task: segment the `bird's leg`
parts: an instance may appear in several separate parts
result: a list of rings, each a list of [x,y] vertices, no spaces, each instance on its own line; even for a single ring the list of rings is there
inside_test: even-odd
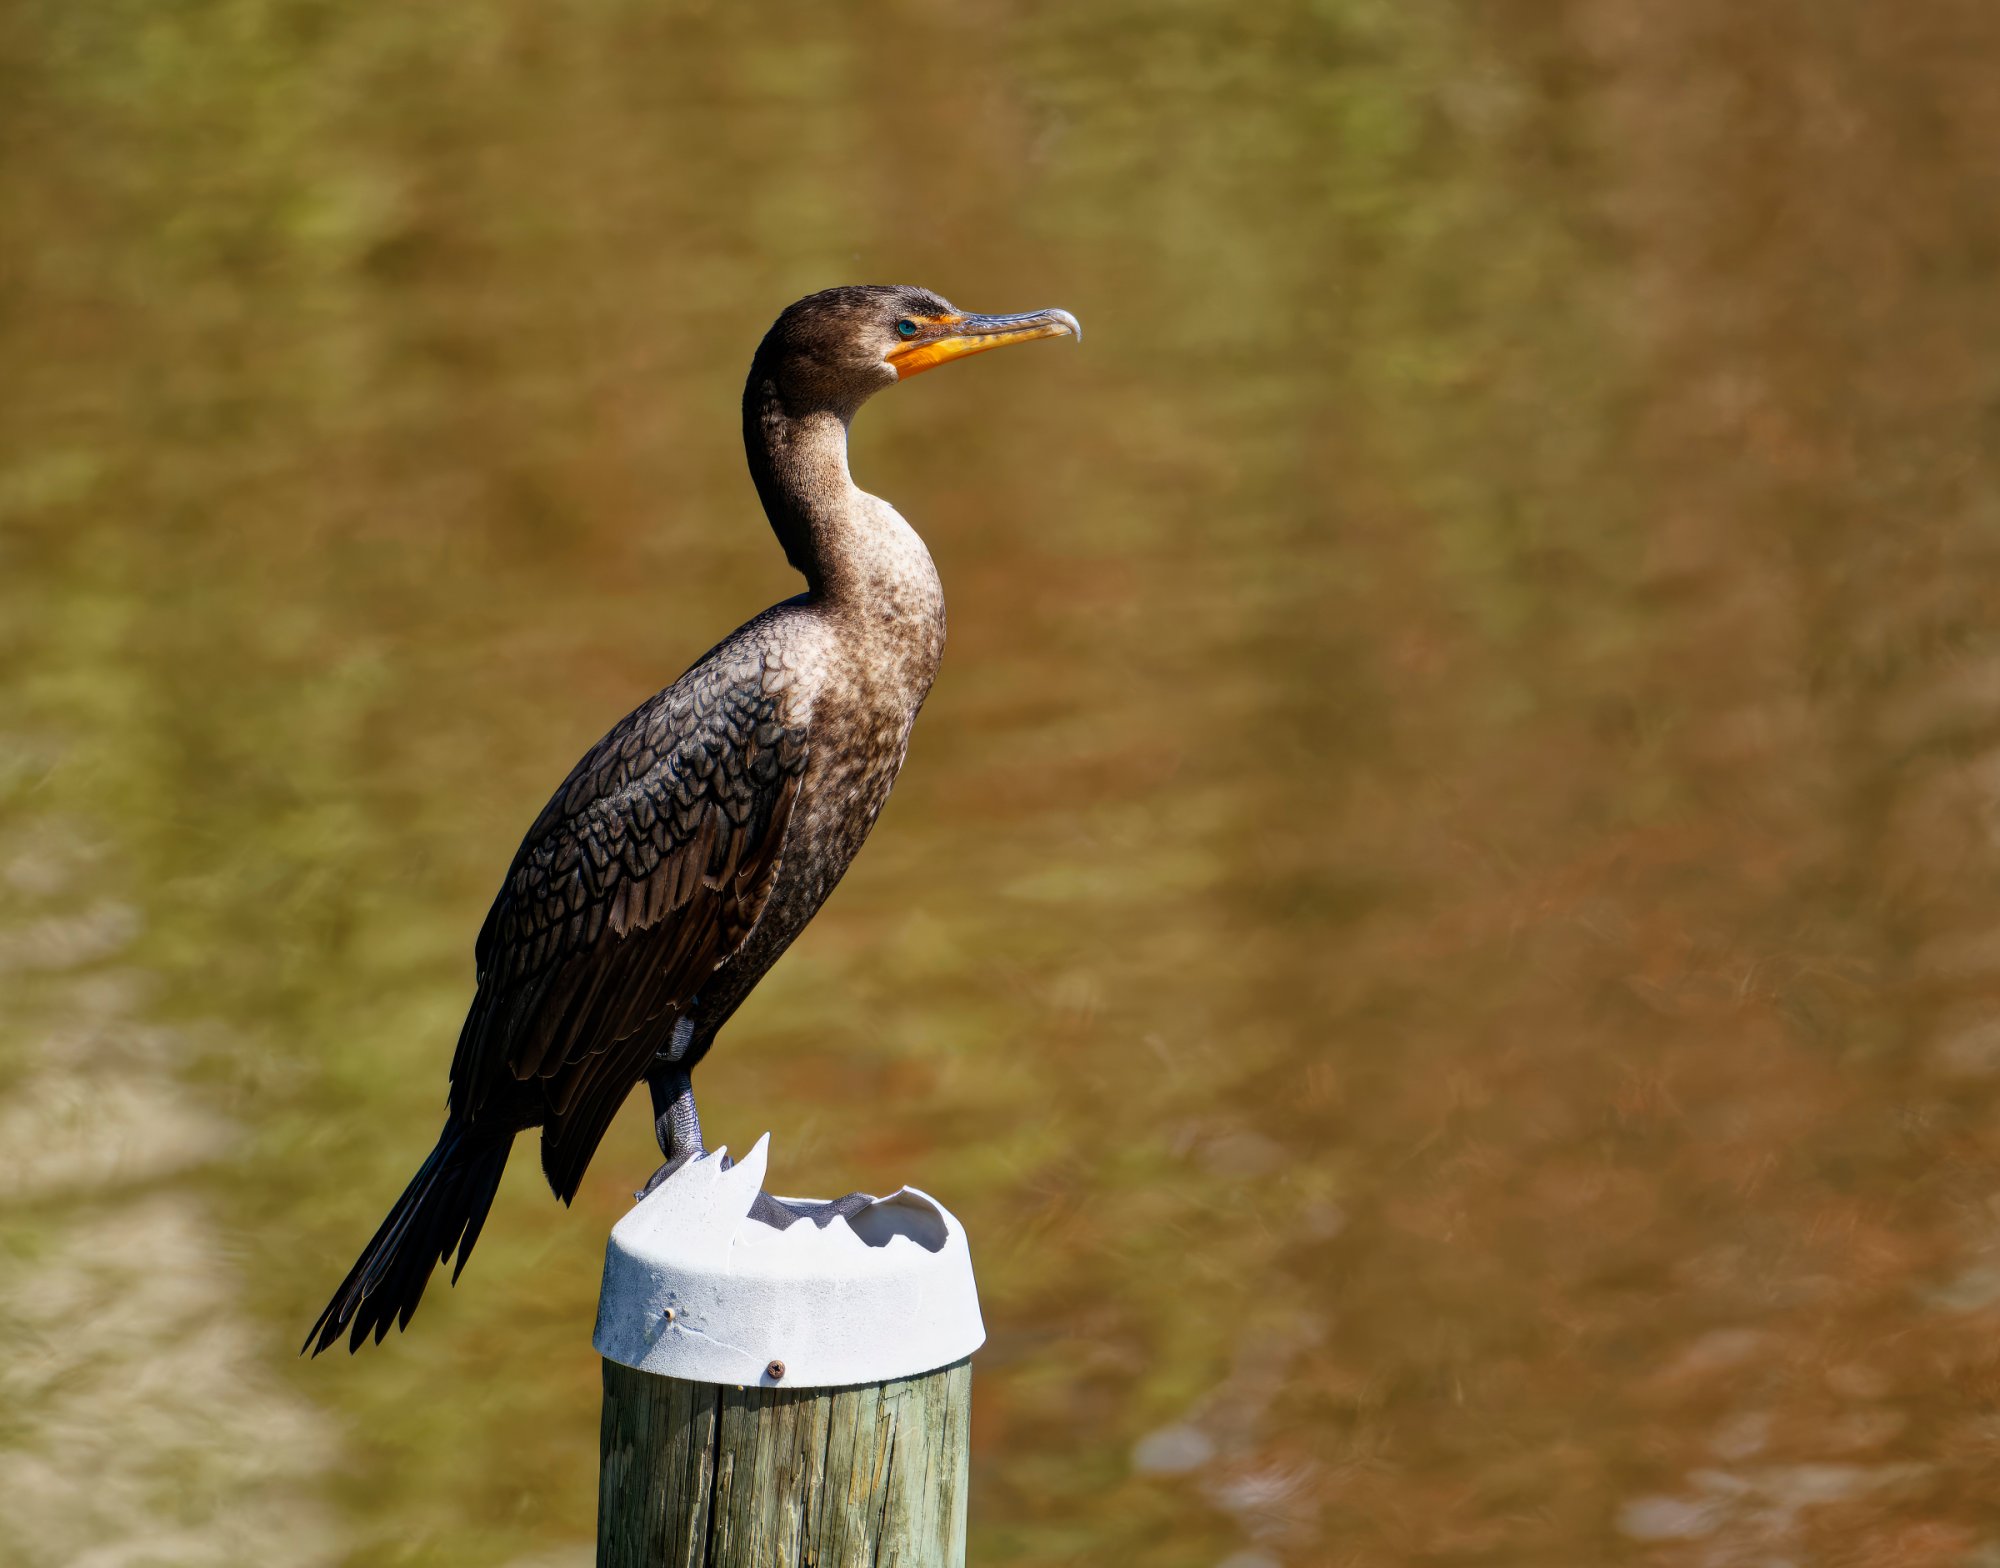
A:
[[[643,1199],[690,1160],[706,1154],[690,1074],[677,1064],[664,1071],[648,1075],[654,1108],[656,1136],[665,1160],[635,1196]]]
[[[635,1196],[646,1197],[692,1159],[706,1155],[689,1069],[684,1062],[693,1031],[693,1017],[685,1014],[676,1020],[668,1046],[656,1055],[647,1079],[653,1102],[656,1136],[666,1161]],[[870,1195],[856,1192],[831,1201],[781,1203],[760,1190],[753,1201],[749,1216],[782,1230],[801,1219],[809,1219],[822,1228],[837,1216],[851,1216],[875,1200]]]
[[[667,1047],[657,1054],[647,1075],[655,1116],[656,1137],[666,1161],[635,1196],[643,1198],[693,1158],[706,1154],[689,1068],[683,1063],[693,1031],[693,1018],[686,1014],[676,1019]]]

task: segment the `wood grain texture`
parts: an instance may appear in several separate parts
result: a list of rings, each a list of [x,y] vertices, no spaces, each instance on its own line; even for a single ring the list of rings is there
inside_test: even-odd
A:
[[[661,1377],[604,1361],[598,1568],[962,1568],[965,1558],[971,1376],[968,1360],[931,1373],[877,1384],[833,1389],[737,1388]]]

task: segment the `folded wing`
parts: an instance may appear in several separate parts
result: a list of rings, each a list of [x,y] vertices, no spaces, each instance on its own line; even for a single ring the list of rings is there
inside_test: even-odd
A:
[[[675,1016],[690,1005],[714,970],[741,946],[768,902],[807,758],[807,724],[781,670],[750,654],[711,658],[626,718],[584,757],[529,830],[475,947],[480,984],[453,1061],[451,1101],[454,1114],[475,1124],[495,1095],[541,1097],[544,1169],[558,1195],[568,1202],[615,1111],[643,1073]]]

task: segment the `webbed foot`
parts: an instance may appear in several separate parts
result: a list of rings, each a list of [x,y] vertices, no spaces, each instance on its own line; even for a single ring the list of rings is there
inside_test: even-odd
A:
[[[857,1192],[836,1199],[819,1202],[781,1201],[760,1190],[749,1211],[749,1216],[782,1231],[802,1219],[809,1220],[822,1229],[836,1217],[850,1218],[875,1201],[873,1195]]]
[[[649,1178],[643,1187],[634,1193],[634,1199],[643,1199],[669,1179],[693,1159],[705,1157],[707,1151],[699,1146],[679,1153],[660,1166]],[[725,1152],[722,1156],[721,1169],[726,1171],[734,1167],[736,1161]]]

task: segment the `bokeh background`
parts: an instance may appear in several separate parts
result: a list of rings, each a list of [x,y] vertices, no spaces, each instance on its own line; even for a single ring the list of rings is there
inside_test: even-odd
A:
[[[979,360],[878,400],[857,425],[855,472],[926,531],[951,597],[951,648],[896,797],[856,869],[701,1073],[710,1137],[742,1146],[768,1128],[791,1191],[917,1183],[949,1200],[973,1234],[992,1339],[977,1363],[972,1547],[981,1565],[1986,1565],[2000,1562],[2000,22],[1983,0],[1459,0],[1455,3],[718,5],[665,0],[354,7],[327,0],[8,0],[0,16],[0,1558],[27,1568],[263,1564],[581,1568],[593,1531],[598,1381],[588,1341],[604,1233],[656,1159],[635,1104],[566,1215],[519,1160],[465,1280],[377,1352],[299,1362],[302,1331],[434,1136],[477,925],[522,828],[581,749],[733,624],[793,589],[740,460],[736,398],[757,335],[790,298],[836,281],[921,281],[971,309],[1071,308],[1089,337]]]

